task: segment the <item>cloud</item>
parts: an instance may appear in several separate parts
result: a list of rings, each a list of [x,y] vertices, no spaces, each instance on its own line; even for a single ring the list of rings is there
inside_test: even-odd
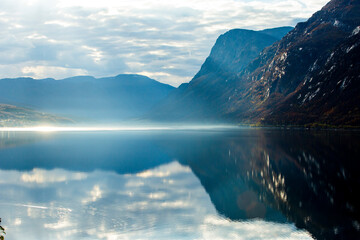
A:
[[[288,25],[294,25],[296,21],[310,17],[312,13],[321,8],[328,0],[283,0],[279,1],[271,0],[206,0],[175,0],[171,1],[159,0],[116,1],[112,0],[90,1],[57,0],[53,1],[39,0],[2,0],[0,4],[0,34],[4,36],[0,42],[0,77],[12,77],[26,75],[40,78],[47,77],[61,78],[78,74],[89,74],[98,77],[116,75],[120,73],[149,73],[150,77],[176,86],[191,79],[199,69],[219,35],[233,28],[260,29]],[[41,65],[41,71],[23,72],[26,67],[35,69]]]
[[[88,74],[87,70],[83,69],[77,69],[61,67],[53,66],[41,66],[37,65],[39,66],[26,66],[21,69],[22,75],[35,77],[36,78],[46,78],[49,76],[56,76],[59,78],[66,78],[69,74],[74,76],[83,75],[88,75]]]

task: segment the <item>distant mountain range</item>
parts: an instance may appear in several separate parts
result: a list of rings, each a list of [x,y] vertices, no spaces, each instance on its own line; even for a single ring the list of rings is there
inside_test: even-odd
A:
[[[88,76],[80,76],[61,80],[47,79],[37,80],[30,78],[0,79],[0,103],[12,104],[18,106],[24,107],[68,117],[75,120],[84,121],[102,120],[102,122],[106,121],[123,120],[135,117],[143,114],[148,111],[157,103],[170,93],[175,88],[169,85],[163,84],[147,77],[139,75],[128,75],[125,74],[114,77],[102,78],[98,79]]]
[[[163,119],[171,121],[181,119],[192,121],[217,119],[240,123],[253,123],[269,125],[291,125],[360,126],[360,2],[353,0],[332,0],[324,7],[307,21],[299,24],[279,41],[269,36],[269,32],[277,32],[271,36],[280,37],[290,28],[266,30],[259,32],[240,30],[233,30],[219,37],[209,56],[198,73],[189,84],[185,84],[181,86],[162,102],[149,114],[149,118],[158,120]]]

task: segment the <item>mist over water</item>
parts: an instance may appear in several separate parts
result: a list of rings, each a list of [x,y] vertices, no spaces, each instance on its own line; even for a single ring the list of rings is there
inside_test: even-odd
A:
[[[0,215],[7,230],[6,239],[209,239],[327,239],[342,236],[355,240],[359,234],[359,198],[353,194],[360,182],[357,171],[359,164],[356,160],[359,155],[359,133],[355,132],[231,128],[181,129],[149,129],[145,131],[86,131],[0,132],[0,185],[2,192],[0,199]]]
[[[197,123],[193,124],[181,124],[169,123],[165,124],[155,123],[141,123],[143,124],[125,122],[127,123],[123,123],[97,124],[82,124],[60,125],[52,125],[40,124],[37,126],[30,126],[8,127],[0,127],[0,132],[85,132],[108,131],[160,131],[193,130],[217,130],[234,129],[238,129],[239,127],[235,125],[227,124],[201,124]]]

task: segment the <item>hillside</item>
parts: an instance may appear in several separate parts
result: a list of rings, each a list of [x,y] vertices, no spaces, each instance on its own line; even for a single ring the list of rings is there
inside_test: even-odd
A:
[[[306,124],[350,125],[360,125],[359,99],[360,83],[359,85],[360,69],[359,47],[360,43],[359,29],[360,23],[360,2],[348,0],[332,0],[322,10],[316,13],[306,22],[300,23],[287,35],[279,42],[264,50],[256,60],[252,62],[236,81],[231,92],[223,93],[222,99],[229,99],[223,112],[224,116],[244,122],[259,122],[272,125],[281,124],[301,125]]]
[[[30,109],[22,108],[11,105],[4,104],[0,104],[0,127],[9,127],[30,126],[34,126],[52,124],[65,124],[74,123],[69,119],[63,118],[52,115],[39,112]]]
[[[47,79],[37,80],[30,78],[4,79],[0,79],[0,103],[4,103],[38,110],[68,117],[75,120],[84,121],[114,121],[123,120],[136,117],[144,113],[169,94],[173,88],[172,86],[160,83],[144,76],[123,74],[115,77],[101,78],[97,79],[89,76],[82,76],[69,78],[61,80]]]

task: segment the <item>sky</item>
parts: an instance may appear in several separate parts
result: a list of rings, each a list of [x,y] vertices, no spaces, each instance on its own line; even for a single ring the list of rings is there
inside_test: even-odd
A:
[[[231,29],[240,28],[256,30],[284,26],[295,26],[297,22],[304,21],[328,2],[328,0],[184,0],[135,0],[129,1],[113,0],[1,0],[0,5],[0,78],[26,76],[36,78],[52,78],[59,79],[79,75],[89,75],[97,77],[113,76],[124,73],[145,75],[161,82],[176,86],[184,82],[189,82],[197,72],[208,55],[218,36]]]

